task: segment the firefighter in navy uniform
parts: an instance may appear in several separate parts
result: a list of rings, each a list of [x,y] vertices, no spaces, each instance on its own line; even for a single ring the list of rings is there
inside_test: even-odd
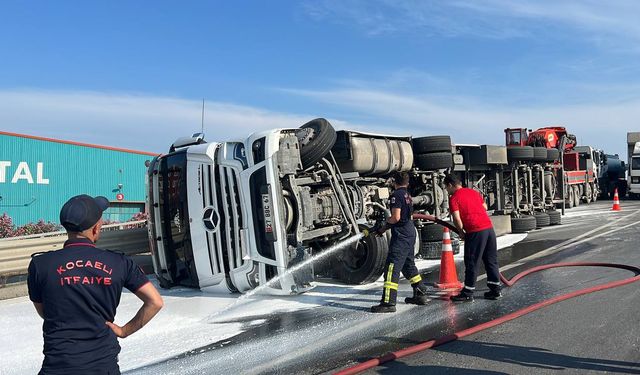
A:
[[[80,195],[72,198],[63,206],[60,215],[61,224],[67,231],[68,238],[62,249],[32,256],[28,271],[28,284],[29,296],[38,314],[43,318],[44,358],[40,374],[120,374],[117,357],[121,349],[117,338],[125,338],[143,327],[163,306],[162,297],[137,265],[126,255],[97,248],[95,243],[100,236],[103,211],[110,205],[106,198]],[[133,319],[121,327],[113,323],[123,288],[127,288],[144,303]]]
[[[411,196],[407,190],[409,183],[409,174],[405,172],[399,172],[393,175],[394,192],[390,198],[391,215],[384,224],[376,231],[381,236],[387,229],[391,228],[392,237],[390,243],[384,274],[384,283],[382,299],[380,304],[372,307],[371,312],[378,313],[395,312],[398,286],[400,272],[409,280],[413,288],[413,296],[405,299],[406,303],[422,305],[426,304],[428,300],[426,294],[427,290],[415,265],[414,258],[414,247],[416,239],[416,230],[412,220],[413,209]]]

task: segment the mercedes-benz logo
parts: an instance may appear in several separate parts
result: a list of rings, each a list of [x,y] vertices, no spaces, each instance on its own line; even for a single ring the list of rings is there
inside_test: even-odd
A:
[[[207,208],[204,212],[203,219],[204,224],[208,231],[214,231],[217,229],[219,222],[219,217],[215,209],[211,208]]]

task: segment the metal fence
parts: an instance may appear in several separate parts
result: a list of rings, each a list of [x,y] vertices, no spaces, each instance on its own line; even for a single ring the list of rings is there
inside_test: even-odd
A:
[[[67,238],[65,231],[17,237],[0,239],[0,277],[6,277],[25,274],[32,255],[37,252],[60,250]],[[149,252],[148,234],[145,221],[137,221],[104,226],[97,246],[103,248],[122,252],[128,255],[145,253]]]

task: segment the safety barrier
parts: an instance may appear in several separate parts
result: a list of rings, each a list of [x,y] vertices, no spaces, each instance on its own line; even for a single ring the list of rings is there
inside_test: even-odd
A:
[[[50,251],[61,249],[67,238],[65,232],[54,232],[50,233],[0,239],[0,277],[7,277],[26,273],[32,254],[37,252]],[[97,245],[102,248],[115,250],[129,255],[149,252],[148,234],[145,220],[142,221],[105,225]]]

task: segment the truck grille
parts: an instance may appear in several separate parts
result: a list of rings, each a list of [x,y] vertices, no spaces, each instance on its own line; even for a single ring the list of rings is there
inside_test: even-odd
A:
[[[240,267],[244,264],[243,255],[241,249],[241,230],[243,226],[243,215],[240,203],[240,194],[238,186],[238,177],[236,173],[232,168],[216,165],[215,167],[215,188],[216,204],[220,219],[219,228],[216,233],[216,243],[222,250],[225,265],[231,270]]]
[[[221,248],[220,229],[216,232],[206,231],[206,239],[212,274],[217,274],[224,273],[223,262],[217,249]],[[217,207],[217,204],[214,200],[212,182],[215,186],[215,181],[212,174],[212,167],[205,164],[200,165],[200,170],[202,185],[202,202],[203,208],[210,207]]]
[[[203,164],[201,168],[203,186],[202,203],[203,207],[215,207],[219,218],[218,229],[214,232],[207,231],[207,241],[210,256],[216,257],[216,262],[211,262],[218,265],[218,272],[226,272],[241,267],[244,263],[241,242],[241,230],[244,224],[244,217],[240,203],[240,193],[238,185],[239,177],[234,169],[220,165],[212,166]],[[220,253],[215,249],[221,249]],[[217,270],[212,269],[213,273]]]

